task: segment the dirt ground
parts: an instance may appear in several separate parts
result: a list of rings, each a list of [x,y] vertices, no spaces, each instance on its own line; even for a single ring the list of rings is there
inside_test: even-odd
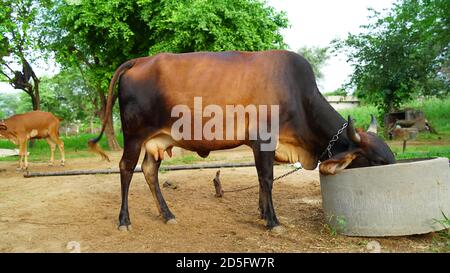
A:
[[[22,174],[15,171],[16,164],[12,162],[0,162],[0,252],[69,252],[68,243],[74,241],[79,244],[81,252],[369,252],[366,245],[374,239],[380,243],[382,252],[430,252],[433,241],[433,234],[415,236],[384,238],[368,238],[333,235],[324,223],[324,216],[321,205],[320,185],[318,172],[301,170],[274,184],[273,196],[276,212],[285,230],[281,235],[266,230],[262,221],[257,218],[258,188],[227,194],[222,198],[216,198],[212,180],[216,174],[214,169],[178,171],[160,173],[160,184],[168,180],[178,184],[176,189],[162,188],[163,194],[178,223],[174,225],[165,225],[158,215],[156,207],[142,173],[136,173],[131,184],[129,202],[132,231],[122,232],[117,230],[118,215],[120,206],[120,183],[118,174],[54,177],[23,178]],[[111,153],[112,163],[102,162],[97,157],[89,158],[69,159],[65,167],[50,167],[43,163],[30,162],[30,171],[47,171],[106,168],[111,167],[117,168],[121,153]],[[257,184],[256,169],[252,168],[223,169],[220,174],[224,190],[231,190]],[[222,161],[248,161],[252,159],[251,151],[245,147],[234,150],[213,152],[211,156]],[[275,175],[283,174],[292,168],[286,166],[275,166]]]

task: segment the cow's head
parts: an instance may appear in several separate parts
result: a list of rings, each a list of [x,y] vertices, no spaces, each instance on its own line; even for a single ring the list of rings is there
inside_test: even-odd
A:
[[[0,120],[0,135],[2,131],[6,131],[7,129],[7,127],[4,121],[2,120]]]
[[[7,128],[8,130],[6,123],[2,120],[0,120],[0,138],[8,138],[8,132]]]
[[[346,168],[353,168],[373,166],[392,164],[395,164],[395,157],[387,144],[382,139],[377,136],[377,126],[375,117],[372,115],[371,123],[367,131],[360,129],[355,130],[354,123],[350,115],[348,118],[347,135],[351,143],[349,146],[347,151],[334,155],[329,159],[321,163],[319,169],[321,173],[326,175],[335,174]]]

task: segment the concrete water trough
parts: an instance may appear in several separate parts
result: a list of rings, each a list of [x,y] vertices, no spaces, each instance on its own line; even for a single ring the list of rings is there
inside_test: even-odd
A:
[[[448,228],[442,221],[450,216],[450,175],[448,158],[434,158],[430,159],[410,160],[399,161],[397,164],[344,170],[336,175],[327,176],[321,175],[320,179],[323,207],[327,223],[339,233],[352,236],[365,236],[372,237],[409,235],[427,233]]]

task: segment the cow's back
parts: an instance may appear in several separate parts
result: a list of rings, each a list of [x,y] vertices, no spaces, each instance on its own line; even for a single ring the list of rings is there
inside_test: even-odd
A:
[[[193,107],[193,97],[201,97],[204,105],[212,104],[221,106],[241,104],[246,105],[252,104],[257,105],[279,104],[279,100],[282,95],[281,91],[284,87],[287,64],[291,57],[289,52],[285,51],[243,52],[227,51],[229,52],[203,52],[180,54],[162,54],[138,61],[134,67],[125,73],[123,77],[127,77],[137,81],[145,81],[151,78],[154,84],[161,90],[168,108],[181,104]]]
[[[9,126],[7,127],[16,131],[30,131],[36,129],[46,128],[47,130],[49,126],[59,127],[60,120],[51,113],[42,111],[32,111],[27,113],[19,114],[15,115],[4,121]]]

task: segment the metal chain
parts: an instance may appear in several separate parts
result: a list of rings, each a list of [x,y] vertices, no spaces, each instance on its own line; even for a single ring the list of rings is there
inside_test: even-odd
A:
[[[296,168],[288,172],[273,179],[273,183],[274,182],[283,178],[303,168],[304,167],[296,167]],[[254,185],[252,186],[251,186],[243,188],[232,190],[224,191],[224,193],[235,192],[243,191],[246,190],[258,187],[260,185]]]
[[[277,180],[279,180],[299,170],[303,168],[302,167],[299,167],[295,168],[295,169],[288,172],[273,179],[274,183]]]
[[[328,157],[331,158],[332,156],[331,149],[334,145],[337,140],[338,140],[340,135],[343,133],[344,129],[348,126],[348,122],[345,122],[342,127],[342,128],[338,130],[338,131],[332,138],[329,142],[327,147],[323,152],[319,158],[319,161],[328,151]]]
[[[348,122],[345,122],[342,127],[338,131],[332,138],[329,142],[327,147],[321,155],[319,159],[322,158],[328,151],[328,157],[331,158],[332,156],[331,150],[335,143],[339,138],[340,134],[341,135],[348,125]],[[296,167],[296,168],[288,172],[273,179],[273,183],[274,182],[283,178],[303,168],[301,167]],[[251,186],[239,189],[224,191],[224,193],[229,192],[235,192],[242,191],[254,188],[260,186],[258,185],[254,185],[252,186]]]

